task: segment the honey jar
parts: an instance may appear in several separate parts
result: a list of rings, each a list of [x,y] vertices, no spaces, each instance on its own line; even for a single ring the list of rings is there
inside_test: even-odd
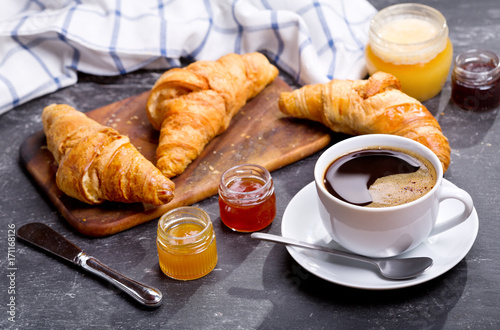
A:
[[[218,258],[216,246],[216,241],[212,223],[208,214],[201,209],[194,207],[179,207],[166,213],[159,219],[157,233],[157,247],[160,267],[163,273],[172,278],[180,280],[193,280],[204,276],[211,272],[216,266]]]
[[[232,230],[240,232],[251,232],[260,230],[270,225],[276,214],[276,200],[273,181],[269,172],[262,166],[250,164],[246,164],[233,167],[224,172],[221,178],[219,186],[219,202],[220,216],[223,223]]]
[[[452,74],[452,92],[451,97],[453,102],[462,108],[471,111],[480,111],[493,109],[500,104],[500,60],[497,54],[486,50],[469,50],[459,54],[455,59]]]
[[[365,52],[367,68],[370,75],[378,71],[383,71],[392,74],[400,80],[403,92],[421,101],[429,100],[440,92],[446,81],[451,66],[453,54],[453,48],[448,35],[448,28],[446,20],[440,12],[429,6],[411,3],[392,5],[377,13],[370,22],[369,39]]]

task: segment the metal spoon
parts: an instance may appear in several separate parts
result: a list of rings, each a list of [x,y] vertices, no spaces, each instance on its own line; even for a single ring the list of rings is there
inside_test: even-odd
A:
[[[366,257],[321,246],[300,241],[290,238],[264,233],[252,233],[251,238],[300,247],[325,252],[338,256],[363,262],[369,263],[376,266],[381,275],[389,279],[400,280],[412,278],[420,275],[426,270],[432,266],[433,260],[428,257],[420,257],[393,259],[373,259]]]

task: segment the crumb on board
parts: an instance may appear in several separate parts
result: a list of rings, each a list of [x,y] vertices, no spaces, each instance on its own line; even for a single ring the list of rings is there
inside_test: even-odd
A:
[[[220,172],[213,167],[214,166],[209,165],[208,167],[210,171],[214,174],[219,174]]]

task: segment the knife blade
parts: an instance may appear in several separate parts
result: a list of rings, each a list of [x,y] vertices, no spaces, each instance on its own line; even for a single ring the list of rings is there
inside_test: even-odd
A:
[[[18,237],[44,250],[71,262],[96,275],[108,281],[129,295],[141,304],[152,307],[156,307],[160,305],[162,301],[162,293],[156,289],[133,280],[121,274],[105,265],[96,258],[87,254],[80,248],[68,240],[63,236],[45,224],[36,222],[26,224],[20,227],[17,232]]]

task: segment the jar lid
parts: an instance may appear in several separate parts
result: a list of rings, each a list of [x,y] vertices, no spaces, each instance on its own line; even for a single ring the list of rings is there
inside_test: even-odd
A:
[[[399,4],[387,7],[376,14],[371,21],[369,33],[370,45],[374,53],[379,57],[385,61],[397,64],[408,64],[425,63],[430,61],[446,48],[448,36],[448,28],[446,20],[442,14],[437,10],[431,7],[425,5],[410,3],[405,4]]]

